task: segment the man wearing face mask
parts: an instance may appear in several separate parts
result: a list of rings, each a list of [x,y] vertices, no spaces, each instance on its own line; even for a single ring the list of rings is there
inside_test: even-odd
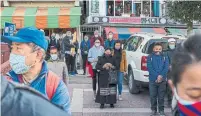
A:
[[[174,38],[170,38],[169,40],[168,38],[168,46],[169,50],[167,51],[167,55],[169,60],[169,64],[173,63],[172,62],[172,58],[174,54],[176,46],[176,40]],[[172,98],[172,93],[171,89],[167,83],[167,95],[169,108],[171,106]],[[170,76],[171,64],[169,67],[168,78],[168,80],[172,78]]]
[[[104,54],[104,50],[103,46],[100,45],[100,40],[98,39],[95,40],[95,45],[91,48],[89,50],[88,56],[88,60],[91,64],[93,69],[94,75],[92,78],[92,82],[93,86],[92,84],[94,93],[94,100],[96,96],[96,87],[97,79],[98,79],[97,75],[99,75],[98,71],[96,69],[96,65],[98,61],[98,57],[103,55]]]
[[[103,46],[104,46],[104,42],[103,38],[99,36],[99,33],[97,29],[95,32],[94,30],[94,36],[90,39],[90,43],[91,47],[93,47],[96,39],[98,39],[100,41],[100,45]]]
[[[86,73],[86,65],[88,54],[90,48],[90,44],[89,37],[86,35],[85,35],[83,40],[80,45],[81,52],[83,63],[84,76]]]
[[[68,85],[69,79],[67,76],[68,76],[68,73],[66,64],[64,62],[60,61],[59,56],[58,58],[59,54],[57,48],[55,46],[51,46],[50,49],[50,60],[48,62],[48,68],[55,73],[60,77],[61,77],[65,84]]]
[[[56,38],[55,36],[57,35],[54,33],[52,33],[49,45],[49,47],[54,46],[58,49],[56,50],[60,50],[60,46],[59,42]]]
[[[151,105],[151,109],[152,111],[151,116],[153,116],[157,115],[157,109],[159,109],[159,115],[161,116],[165,116],[164,109],[164,99],[166,91],[166,81],[169,64],[169,60],[168,59],[162,52],[162,44],[160,43],[155,43],[154,47],[153,48],[153,53],[148,56],[147,61],[147,66],[149,74],[149,89]],[[158,102],[158,106],[157,104]]]
[[[114,48],[115,40],[113,38],[113,32],[110,31],[108,35],[108,39],[106,40],[104,44],[104,48],[109,48],[113,49]]]
[[[10,58],[9,59],[10,65],[12,69],[8,74],[7,78],[13,81],[27,85],[33,88],[38,91],[49,99],[52,103],[62,107],[67,113],[67,114],[71,115],[70,108],[70,100],[68,91],[66,86],[62,80],[54,73],[50,71],[48,69],[46,61],[44,60],[45,56],[48,46],[47,40],[45,38],[44,34],[36,28],[32,27],[27,27],[19,30],[16,36],[4,36],[8,39],[12,41]]]
[[[62,53],[66,54],[65,55],[65,56],[66,66],[67,64],[69,74],[73,76],[75,75],[75,64],[76,54],[78,47],[78,43],[77,41],[73,41],[73,37],[71,33],[71,31],[67,31],[66,35],[67,34],[63,39],[62,44]]]

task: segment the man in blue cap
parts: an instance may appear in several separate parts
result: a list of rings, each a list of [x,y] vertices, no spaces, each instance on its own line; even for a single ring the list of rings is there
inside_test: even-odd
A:
[[[70,100],[68,90],[66,86],[62,80],[55,74],[52,72],[48,70],[47,64],[44,60],[45,56],[48,46],[47,40],[46,40],[44,35],[41,31],[36,28],[32,27],[27,27],[19,30],[15,36],[5,36],[8,40],[12,41],[10,58],[9,59],[10,65],[12,69],[8,74],[7,78],[16,82],[22,83],[31,87],[35,89],[47,97],[52,103],[57,105],[61,107],[70,115],[71,115],[70,108]]]

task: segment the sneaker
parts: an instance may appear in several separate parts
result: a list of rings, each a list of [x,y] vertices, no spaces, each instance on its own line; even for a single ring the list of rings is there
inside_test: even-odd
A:
[[[159,111],[159,116],[165,116],[165,115],[164,111]]]
[[[113,108],[114,108],[114,104],[110,104],[110,107]]]
[[[122,101],[123,100],[121,95],[119,95],[119,101]]]
[[[156,110],[152,110],[151,115],[149,116],[156,116],[157,112]]]
[[[100,107],[100,109],[103,109],[104,108],[104,104],[101,104]]]

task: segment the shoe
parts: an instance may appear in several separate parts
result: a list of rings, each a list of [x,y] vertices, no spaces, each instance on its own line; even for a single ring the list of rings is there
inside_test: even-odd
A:
[[[104,104],[101,104],[100,107],[100,109],[103,109],[104,108]]]
[[[113,108],[114,108],[114,104],[110,104],[110,107]]]
[[[74,72],[72,72],[71,75],[74,76],[77,74]]]
[[[149,116],[156,116],[157,112],[156,110],[152,110],[151,115]]]
[[[159,116],[165,116],[165,115],[164,111],[159,111]]]
[[[123,100],[121,95],[119,95],[119,101],[122,101]]]

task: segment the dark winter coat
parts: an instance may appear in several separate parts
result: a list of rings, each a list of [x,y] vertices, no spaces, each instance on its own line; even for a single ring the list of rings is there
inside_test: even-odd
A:
[[[1,77],[1,112],[2,116],[69,116],[68,114],[58,107],[49,102],[45,97],[38,92],[30,88],[16,83],[10,82],[4,77]]]
[[[103,65],[107,63],[111,63],[114,67],[116,67],[116,63],[114,58],[112,56],[106,57],[107,56],[104,56],[100,57],[96,66],[96,69],[101,71],[100,72],[98,83],[98,91],[95,102],[102,104],[115,104],[116,102],[116,93],[117,87],[116,89],[116,84],[109,84],[109,74],[109,70],[104,69],[103,66]],[[110,94],[108,95],[101,95],[100,91],[104,91],[106,90],[110,90]]]
[[[169,61],[166,55],[160,54],[162,55],[155,55],[155,53],[152,53],[152,54],[148,56],[147,61],[147,66],[149,73],[149,81],[154,82],[156,81],[158,76],[160,75],[163,76],[163,80],[165,81],[166,80],[169,67]]]
[[[71,48],[75,48],[75,52],[77,52],[78,46],[78,42],[76,41],[75,43],[71,44],[71,41],[73,41],[73,37],[64,36],[66,37],[63,38],[62,45],[62,52],[65,53],[66,52],[70,52],[71,50]]]
[[[81,55],[88,55],[88,52],[87,54],[83,53],[86,51],[89,52],[90,46],[90,40],[87,41],[83,40],[80,45]]]

